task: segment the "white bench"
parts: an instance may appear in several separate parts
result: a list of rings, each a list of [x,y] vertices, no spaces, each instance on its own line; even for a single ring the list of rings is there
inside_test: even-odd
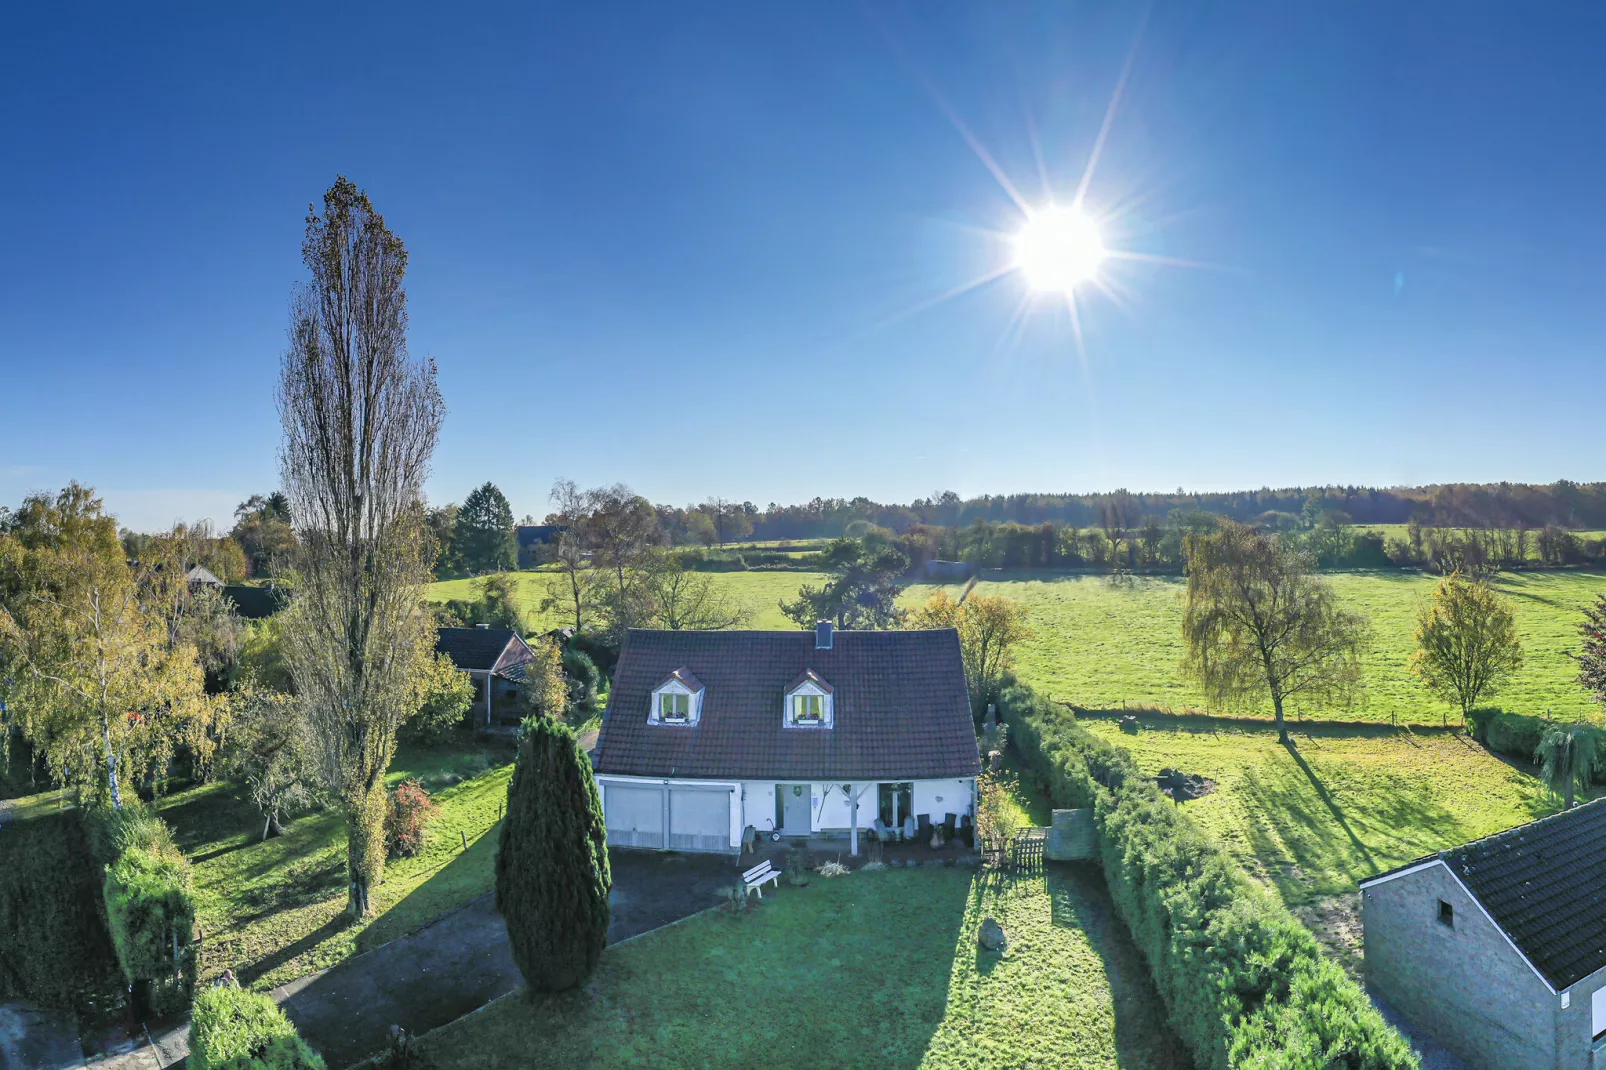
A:
[[[760,864],[744,872],[743,879],[746,890],[750,893],[756,890],[760,898],[762,898],[762,885],[768,882],[773,882],[777,887],[781,873],[774,869],[770,861],[766,860]]]

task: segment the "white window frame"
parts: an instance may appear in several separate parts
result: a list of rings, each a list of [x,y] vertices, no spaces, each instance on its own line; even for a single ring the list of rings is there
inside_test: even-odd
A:
[[[804,682],[788,692],[785,697],[783,707],[783,723],[786,727],[806,730],[829,729],[833,727],[833,697],[830,692],[811,682]],[[797,702],[798,698],[818,698],[820,707],[820,717],[818,721],[800,721],[797,717]]]
[[[1593,992],[1591,997],[1592,1025],[1593,1036],[1595,1040],[1599,1040],[1606,1035],[1606,986]]]
[[[695,725],[700,721],[702,691],[694,691],[677,681],[672,680],[652,691],[648,719],[649,724],[679,727]],[[664,696],[673,696],[686,699],[687,715],[684,719],[673,719],[665,718],[662,713],[662,701]]]

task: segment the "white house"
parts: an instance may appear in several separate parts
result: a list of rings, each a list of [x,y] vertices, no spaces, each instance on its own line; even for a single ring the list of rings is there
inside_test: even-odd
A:
[[[883,829],[962,823],[972,818],[976,778],[981,772],[957,633],[952,630],[839,632],[822,622],[815,631],[629,631],[622,646],[615,680],[593,761],[605,811],[610,845],[724,853],[737,851],[749,825],[763,835],[798,836],[842,831],[854,839],[879,823]]]

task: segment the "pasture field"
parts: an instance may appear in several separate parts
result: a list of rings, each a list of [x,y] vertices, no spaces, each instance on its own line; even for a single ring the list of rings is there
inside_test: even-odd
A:
[[[418,1045],[426,1064],[438,1070],[473,1067],[689,1066],[716,1068],[833,1066],[996,1068],[1065,1066],[1096,1070],[1177,1070],[1190,1065],[1185,1051],[1165,1024],[1165,1011],[1095,869],[1053,866],[1046,873],[1019,877],[949,868],[860,872],[770,892],[745,915],[713,910],[608,949],[591,981],[573,993],[534,998],[523,989],[423,1037]],[[977,949],[977,927],[990,914],[1004,926],[1011,944],[1002,956]]]
[[[1051,697],[1093,709],[1119,709],[1123,706],[1204,710],[1205,697],[1177,672],[1183,656],[1181,633],[1183,579],[1168,577],[1115,578],[1101,575],[989,572],[977,588],[979,594],[1007,596],[1028,603],[1035,637],[1022,645],[1015,660],[1020,678]],[[1291,701],[1289,716],[1425,724],[1459,721],[1459,709],[1433,698],[1409,670],[1417,607],[1430,596],[1437,578],[1413,572],[1325,573],[1341,599],[1371,621],[1374,642],[1366,660],[1366,684],[1360,702],[1348,709]],[[1569,655],[1577,649],[1582,607],[1606,589],[1606,573],[1555,571],[1498,575],[1497,585],[1514,603],[1526,661],[1518,677],[1490,703],[1510,711],[1569,718],[1599,715],[1599,708],[1576,683],[1576,667]],[[936,588],[920,584],[905,591],[904,604],[916,605]]]
[[[825,574],[805,571],[755,571],[706,573],[720,589],[747,607],[751,616],[745,627],[757,629],[792,629],[796,626],[781,614],[778,603],[782,599],[795,599],[800,585],[807,583],[816,584],[826,579]],[[573,622],[560,607],[543,611],[541,605],[551,590],[561,590],[554,585],[562,584],[562,577],[551,570],[510,573],[517,586],[519,602],[524,609],[532,631],[537,632]],[[477,597],[473,578],[430,583],[427,596],[431,601],[470,600]]]
[[[1429,853],[1480,838],[1555,812],[1559,805],[1531,773],[1498,759],[1460,732],[1432,729],[1405,731],[1379,726],[1311,726],[1296,732],[1293,751],[1278,744],[1273,728],[1214,718],[1141,715],[1139,734],[1122,733],[1114,716],[1082,716],[1078,723],[1102,738],[1131,752],[1146,775],[1168,767],[1215,780],[1214,792],[1181,804],[1188,814],[1220,840],[1247,872],[1268,886],[1325,941],[1347,968],[1359,968],[1358,880]]]

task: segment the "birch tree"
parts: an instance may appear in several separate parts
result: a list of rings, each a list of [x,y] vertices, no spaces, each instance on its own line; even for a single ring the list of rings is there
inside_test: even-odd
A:
[[[405,248],[359,188],[342,176],[325,194],[322,213],[310,209],[302,253],[311,278],[294,296],[280,391],[283,484],[299,539],[297,588],[283,624],[286,661],[309,723],[318,776],[346,811],[349,913],[369,915],[384,865],[385,774],[394,751],[398,727],[410,715],[418,648],[428,641],[429,620],[419,607],[426,581],[422,489],[444,411],[433,363],[411,360],[406,343]]]
[[[1270,700],[1281,743],[1288,744],[1284,703],[1296,696],[1349,702],[1361,687],[1361,658],[1370,634],[1363,617],[1342,608],[1328,585],[1310,574],[1307,556],[1263,533],[1226,520],[1215,533],[1190,535],[1185,542],[1188,570],[1183,629],[1186,652],[1183,666],[1213,700],[1234,705]]]

